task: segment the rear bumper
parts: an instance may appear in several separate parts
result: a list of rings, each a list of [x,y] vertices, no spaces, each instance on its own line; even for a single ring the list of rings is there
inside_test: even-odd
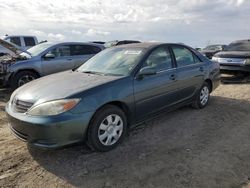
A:
[[[241,72],[250,72],[250,65],[239,66],[235,65],[225,65],[221,64],[220,67],[220,69],[222,73],[227,72],[238,72],[236,71]]]
[[[82,141],[86,138],[85,137],[88,125],[93,113],[89,112],[80,114],[64,113],[60,115],[55,116],[39,117],[34,117],[23,114],[13,112],[9,107],[8,103],[6,106],[6,111],[9,124],[11,130],[14,135],[21,140],[27,142],[33,146],[38,147],[50,149],[58,148],[67,145]]]

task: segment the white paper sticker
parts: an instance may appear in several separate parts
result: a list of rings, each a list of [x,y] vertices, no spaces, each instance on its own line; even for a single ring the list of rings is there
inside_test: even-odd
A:
[[[139,50],[128,50],[124,52],[124,54],[131,55],[138,55],[143,51]]]

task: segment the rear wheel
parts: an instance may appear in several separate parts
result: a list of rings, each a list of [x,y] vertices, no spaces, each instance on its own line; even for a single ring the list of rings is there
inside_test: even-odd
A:
[[[125,136],[127,131],[127,122],[126,117],[123,111],[118,107],[111,105],[107,105],[101,109],[97,111],[97,112],[94,116],[89,126],[87,142],[91,149],[103,152],[108,151],[114,148],[121,143]]]
[[[205,107],[208,103],[210,98],[210,87],[208,83],[206,81],[202,86],[197,95],[196,99],[193,103],[192,106],[197,109],[201,109]]]
[[[25,84],[38,78],[37,74],[33,73],[35,72],[29,71],[23,71],[18,73],[14,76],[14,77],[11,84],[11,88],[14,89],[15,89]]]

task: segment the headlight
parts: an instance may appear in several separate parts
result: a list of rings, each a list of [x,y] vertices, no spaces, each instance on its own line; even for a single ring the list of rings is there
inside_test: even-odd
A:
[[[245,65],[250,65],[250,59],[246,59],[245,61]]]
[[[46,102],[35,106],[30,109],[27,113],[27,114],[35,116],[48,116],[57,115],[62,113],[68,111],[73,108],[79,103],[80,99],[62,99],[64,100],[59,100]]]
[[[218,62],[218,59],[220,58],[216,57],[212,57],[212,61],[214,61]]]

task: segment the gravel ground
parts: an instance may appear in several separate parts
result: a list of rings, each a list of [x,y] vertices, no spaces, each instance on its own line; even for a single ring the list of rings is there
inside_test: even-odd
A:
[[[250,84],[229,84],[221,85],[212,95],[209,106],[201,111],[185,107],[170,113],[166,113],[133,129],[123,143],[115,150],[105,153],[95,153],[90,151],[84,146],[78,145],[64,149],[51,151],[31,149],[26,144],[17,139],[11,134],[7,124],[4,109],[8,96],[4,91],[0,91],[0,187],[86,187],[90,188],[113,187],[159,187],[180,188],[184,187],[201,188],[237,188],[250,187],[250,153]]]

